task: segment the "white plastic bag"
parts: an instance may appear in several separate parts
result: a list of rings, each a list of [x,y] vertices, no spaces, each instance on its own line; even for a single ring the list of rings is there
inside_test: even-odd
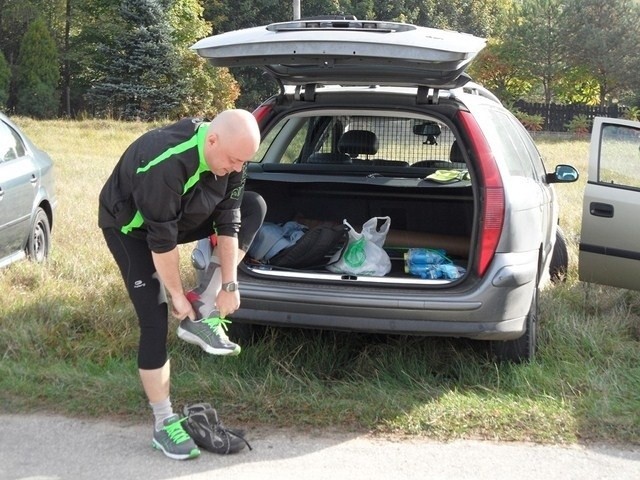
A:
[[[335,273],[341,273],[366,276],[383,276],[389,273],[391,269],[391,261],[383,246],[390,227],[390,217],[373,217],[364,224],[360,234],[345,219],[343,223],[349,227],[349,239],[348,244],[344,252],[338,252],[329,262],[327,269]]]

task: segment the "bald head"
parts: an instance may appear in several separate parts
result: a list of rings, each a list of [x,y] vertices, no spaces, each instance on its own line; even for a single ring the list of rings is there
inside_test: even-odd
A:
[[[258,149],[260,140],[260,133],[259,128],[254,116],[250,112],[240,109],[231,109],[220,112],[212,121],[209,128],[209,132],[216,133],[224,140],[228,140],[236,145],[237,148],[242,147],[246,147],[247,151],[246,159],[250,159]]]
[[[233,171],[240,171],[245,162],[251,160],[259,148],[260,140],[260,130],[254,116],[249,111],[238,109],[230,109],[219,113],[213,120],[208,129],[204,149],[205,158],[212,172],[217,175],[225,175]]]

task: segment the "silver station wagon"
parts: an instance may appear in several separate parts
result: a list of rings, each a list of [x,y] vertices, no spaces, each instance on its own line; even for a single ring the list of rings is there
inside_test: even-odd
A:
[[[387,273],[376,274],[336,271],[325,264],[306,268],[284,268],[251,251],[239,269],[242,303],[230,332],[240,335],[248,325],[288,326],[396,334],[462,337],[485,341],[497,359],[519,362],[531,359],[535,353],[539,290],[550,279],[561,278],[567,267],[566,243],[558,225],[558,204],[553,184],[577,181],[578,171],[569,165],[557,165],[548,172],[534,143],[519,121],[489,91],[473,83],[464,70],[486,43],[475,36],[399,23],[340,18],[305,19],[224,33],[198,41],[192,48],[216,66],[260,66],[281,85],[280,93],[268,99],[254,111],[263,133],[262,147],[248,168],[246,188],[262,195],[269,206],[265,225],[281,227],[291,222],[311,230],[316,225],[340,225],[346,221],[357,233],[371,218],[388,221],[383,247],[390,265]],[[611,260],[602,236],[587,234],[590,222],[584,223],[582,255],[605,258],[586,274],[592,282]],[[607,223],[618,216],[618,207],[594,192],[587,215],[594,215],[598,232],[608,232]],[[614,174],[623,163],[610,147],[611,175],[602,179],[592,172],[595,184],[636,195],[638,186],[622,187],[627,177]],[[637,158],[637,125],[609,126],[597,123],[594,132],[615,144],[620,136],[633,140]],[[620,263],[632,252],[637,264],[637,222],[627,220],[628,242],[619,244]],[[453,266],[453,274],[444,272],[437,264]]]

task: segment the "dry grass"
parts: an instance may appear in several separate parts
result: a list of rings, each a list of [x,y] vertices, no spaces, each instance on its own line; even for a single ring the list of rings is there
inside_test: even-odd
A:
[[[558,186],[562,225],[569,240],[571,266],[566,283],[543,292],[540,355],[531,365],[495,365],[469,342],[446,339],[390,337],[278,329],[268,330],[264,338],[235,358],[205,357],[198,349],[175,340],[172,327],[169,341],[174,375],[172,397],[175,403],[202,400],[213,401],[230,421],[281,426],[328,426],[429,436],[435,438],[484,438],[549,442],[571,442],[586,438],[640,443],[640,298],[637,293],[579,283],[576,271],[582,193],[586,179],[587,141],[537,141],[549,167],[558,163],[574,164],[583,175],[578,183]],[[52,258],[44,268],[23,261],[0,271],[0,320],[0,407],[7,410],[40,408],[80,415],[120,415],[148,419],[148,408],[138,383],[135,364],[137,333],[136,320],[118,274],[97,227],[97,194],[126,145],[151,126],[146,124],[99,121],[17,121],[55,161],[59,203],[54,229]],[[187,280],[192,273],[184,256],[183,272]]]

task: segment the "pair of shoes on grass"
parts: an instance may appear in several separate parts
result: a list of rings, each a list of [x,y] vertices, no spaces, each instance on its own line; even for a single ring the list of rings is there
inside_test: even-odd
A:
[[[238,452],[246,446],[251,450],[251,446],[244,437],[245,432],[241,430],[234,430],[225,427],[220,420],[216,411],[207,403],[199,403],[184,407],[184,417],[180,418],[177,414],[165,419],[163,429],[154,432],[152,445],[163,452],[167,457],[178,460],[184,460],[198,457],[201,453],[198,447],[217,454],[232,454]]]

